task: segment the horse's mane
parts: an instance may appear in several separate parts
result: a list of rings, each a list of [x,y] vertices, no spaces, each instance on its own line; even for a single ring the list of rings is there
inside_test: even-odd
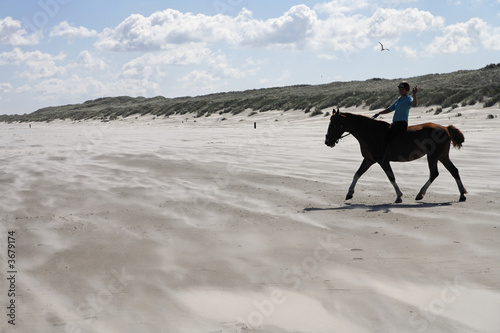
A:
[[[386,122],[381,120],[377,120],[363,115],[353,114],[354,113],[344,112],[346,113],[341,113],[341,115],[345,115],[349,120],[354,122],[360,125],[361,126],[367,126],[367,125],[376,127],[380,127],[380,129],[387,128],[389,128],[390,124]]]

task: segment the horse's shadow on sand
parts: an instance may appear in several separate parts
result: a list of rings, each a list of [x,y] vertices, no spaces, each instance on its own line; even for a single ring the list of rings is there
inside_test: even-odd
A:
[[[406,204],[397,203],[387,204],[379,204],[375,205],[359,204],[345,203],[344,206],[336,207],[329,207],[325,208],[313,207],[304,208],[303,212],[320,211],[332,211],[355,210],[359,209],[361,210],[365,210],[368,212],[378,212],[382,211],[385,213],[389,213],[393,209],[418,209],[451,206],[453,202],[434,203],[416,202],[418,203]]]

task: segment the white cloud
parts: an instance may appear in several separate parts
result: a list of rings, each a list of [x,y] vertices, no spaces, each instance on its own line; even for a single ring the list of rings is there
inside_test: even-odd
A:
[[[94,30],[90,30],[86,28],[81,26],[77,28],[70,25],[67,21],[60,22],[60,24],[53,28],[50,34],[51,37],[59,37],[69,39],[96,37],[99,34]]]
[[[156,51],[168,49],[173,45],[196,43],[207,45],[218,43],[224,43],[230,46],[242,46],[256,48],[278,48],[299,49],[312,48],[313,50],[350,52],[357,49],[362,49],[372,45],[374,41],[381,37],[397,40],[404,32],[420,32],[442,28],[445,20],[428,12],[413,8],[401,9],[376,9],[371,16],[347,13],[353,10],[363,8],[370,5],[368,0],[357,2],[354,6],[346,0],[340,0],[318,5],[312,9],[304,5],[294,6],[280,17],[263,20],[254,19],[251,11],[244,9],[235,17],[220,15],[210,16],[199,14],[183,13],[170,9],[155,13],[148,17],[140,15],[131,15],[114,29],[106,29],[95,44],[98,49],[117,51]],[[318,18],[316,11],[332,13],[326,20]]]
[[[340,51],[348,58],[353,54],[367,48],[379,48],[378,41],[389,41],[388,45],[393,44],[401,37],[403,33],[414,32],[418,33],[428,31],[439,30],[444,24],[444,18],[432,15],[431,13],[413,8],[403,9],[404,10],[392,9],[377,9],[371,16],[353,15],[348,15],[340,13],[318,22],[312,44],[313,49],[333,52]],[[407,23],[412,21],[412,25]]]
[[[170,49],[163,51],[151,53],[147,53],[128,62],[122,67],[122,76],[129,78],[142,79],[149,79],[155,77],[160,77],[164,76],[163,69],[166,66],[190,65],[199,64],[212,56],[212,51],[200,44],[190,44],[186,45],[174,46],[170,45]]]
[[[221,85],[225,85],[228,79],[243,78],[255,75],[259,68],[250,57],[238,67],[231,66],[225,55],[221,51],[213,52],[208,48],[200,44],[194,44],[173,46],[169,50],[147,53],[128,62],[122,68],[120,78],[124,80],[134,80],[146,83],[157,84],[162,82],[170,76],[173,67],[182,66],[187,66],[189,72],[179,79],[180,87],[175,87],[186,91],[202,93],[216,92],[216,81]]]
[[[403,33],[410,32],[421,32],[429,30],[434,30],[440,28],[444,25],[444,19],[441,17],[432,15],[429,11],[422,11],[415,8],[409,8],[404,10],[390,9],[378,9],[368,20],[369,31],[368,34],[374,37],[395,37],[399,36]]]
[[[333,14],[341,13],[350,12],[364,8],[368,7],[369,5],[368,1],[364,0],[355,1],[349,0],[336,0],[333,1],[317,4],[313,7],[315,11],[320,13]]]
[[[50,78],[41,80],[31,87],[25,87],[25,91],[31,91],[38,100],[60,100],[62,103],[74,101],[85,97],[83,96],[92,96],[101,95],[104,90],[105,84],[91,77],[81,77],[77,75],[71,75],[73,76],[62,78]]]
[[[8,83],[0,83],[0,93],[9,93],[12,89],[13,88],[12,84]]]
[[[360,0],[356,1],[348,0],[333,0],[328,2],[316,4],[313,8],[316,12],[321,13],[325,13],[331,15],[336,15],[342,13],[346,13],[353,12],[365,9],[371,9],[375,10],[378,8],[391,8],[389,7],[401,8],[403,4],[406,4],[418,2],[418,0]]]
[[[415,49],[411,48],[407,46],[403,46],[402,51],[402,52],[406,57],[411,58],[417,58],[418,54],[418,51]]]
[[[73,65],[88,70],[98,70],[100,71],[105,70],[108,66],[105,61],[94,56],[93,54],[86,50],[85,50],[81,52],[80,53],[77,58],[77,62]]]
[[[64,67],[56,65],[56,62],[64,60],[66,56],[63,52],[55,56],[39,51],[27,52],[22,51],[20,48],[16,48],[10,52],[5,52],[0,54],[0,65],[24,65],[25,70],[19,75],[31,81],[39,79],[62,75],[65,73]]]
[[[225,56],[226,55],[220,54],[214,54],[207,62],[207,69],[199,70],[193,70],[179,80],[182,85],[181,88],[187,91],[196,91],[197,94],[204,93],[213,93],[221,89],[222,86],[226,86],[229,79],[234,79],[243,78],[255,75],[259,69],[258,67],[254,67],[254,63],[252,59],[248,59],[240,68],[233,67],[229,65]]]
[[[230,65],[225,55],[219,52],[215,54],[207,61],[210,71],[215,74],[219,78],[225,79],[244,78],[255,75],[259,68],[254,66],[252,59],[248,59],[245,63],[240,64],[240,68],[233,67]]]
[[[216,77],[212,74],[205,70],[194,70],[189,73],[178,81],[182,82],[195,83],[199,83],[204,82],[201,84],[205,85],[207,82],[211,82],[220,80],[220,78]]]
[[[484,48],[492,50],[500,50],[500,27],[496,28],[493,28],[489,27],[486,32],[481,35],[481,41]]]
[[[317,59],[333,60],[337,59],[337,56],[333,54],[330,54],[322,53],[317,56],[319,58]]]
[[[462,22],[448,26],[444,28],[442,36],[435,37],[431,44],[427,46],[426,53],[430,55],[445,53],[472,53],[477,52],[480,46],[482,46],[487,49],[496,50],[500,50],[500,28],[493,28],[484,21],[478,18],[473,18],[466,22]]]
[[[209,16],[200,14],[196,15],[189,13],[185,14],[175,10],[169,9],[162,12],[157,12],[147,18],[141,15],[131,15],[114,29],[106,29],[95,45],[99,49],[118,51],[155,51],[164,49],[173,44],[200,43],[210,43],[223,42],[233,45],[246,45],[255,47],[277,45],[287,45],[296,46],[304,43],[312,32],[317,20],[315,12],[303,4],[293,7],[282,16],[265,21],[253,19],[250,11],[243,9],[238,16],[234,17],[221,15]]]
[[[243,45],[247,45],[255,47],[266,47],[270,46],[298,48],[302,49],[308,44],[310,39],[314,38],[314,32],[318,22],[317,14],[308,7],[304,5],[299,5],[293,7],[280,17],[267,20],[268,21],[252,20],[249,18],[243,20],[233,27],[238,33],[238,38],[237,43]]]
[[[26,85],[23,85],[15,89],[15,93],[21,93],[28,92],[33,90],[31,86],[28,84],[24,84]]]
[[[121,23],[114,29],[105,29],[96,43],[95,46],[100,49],[115,51],[155,51],[165,49],[168,45],[175,44],[211,42],[215,42],[228,39],[227,35],[231,31],[227,28],[233,18],[224,15],[209,16],[201,14],[196,15],[189,13],[185,14],[173,9],[168,9],[161,12],[157,12],[148,17],[137,14],[131,15]]]
[[[21,87],[26,92],[30,92],[35,99],[46,101],[55,101],[59,104],[70,103],[74,103],[79,100],[83,100],[105,96],[129,95],[131,96],[159,94],[160,88],[158,83],[145,80],[123,79],[104,81],[95,78],[91,76],[82,76],[75,74],[68,77],[43,79],[30,86]]]
[[[3,19],[0,18],[0,44],[21,45],[33,45],[38,44],[39,40],[41,36],[41,33],[27,35],[26,30],[22,29],[22,25],[21,21],[14,20],[10,17],[7,17]]]

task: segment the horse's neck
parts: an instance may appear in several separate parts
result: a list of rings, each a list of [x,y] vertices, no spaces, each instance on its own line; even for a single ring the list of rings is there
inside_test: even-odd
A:
[[[381,122],[368,118],[364,116],[351,114],[346,114],[346,126],[349,132],[359,141],[370,141],[380,137],[380,138],[384,137],[382,133],[386,131],[389,126],[385,127],[383,122]]]
[[[346,127],[349,131],[352,134],[356,136],[356,134],[360,132],[362,129],[366,127],[371,120],[368,118],[363,116],[346,113]]]

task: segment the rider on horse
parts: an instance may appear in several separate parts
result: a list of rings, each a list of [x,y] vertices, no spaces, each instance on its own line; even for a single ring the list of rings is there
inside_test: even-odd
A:
[[[412,106],[417,107],[417,95],[418,89],[416,85],[412,91],[413,97],[409,96],[410,86],[407,82],[402,82],[398,85],[400,97],[390,106],[374,115],[375,118],[382,114],[386,114],[395,111],[392,123],[386,136],[382,151],[378,158],[377,157],[378,162],[383,163],[386,157],[391,140],[405,133],[408,126],[408,121],[409,111]]]

